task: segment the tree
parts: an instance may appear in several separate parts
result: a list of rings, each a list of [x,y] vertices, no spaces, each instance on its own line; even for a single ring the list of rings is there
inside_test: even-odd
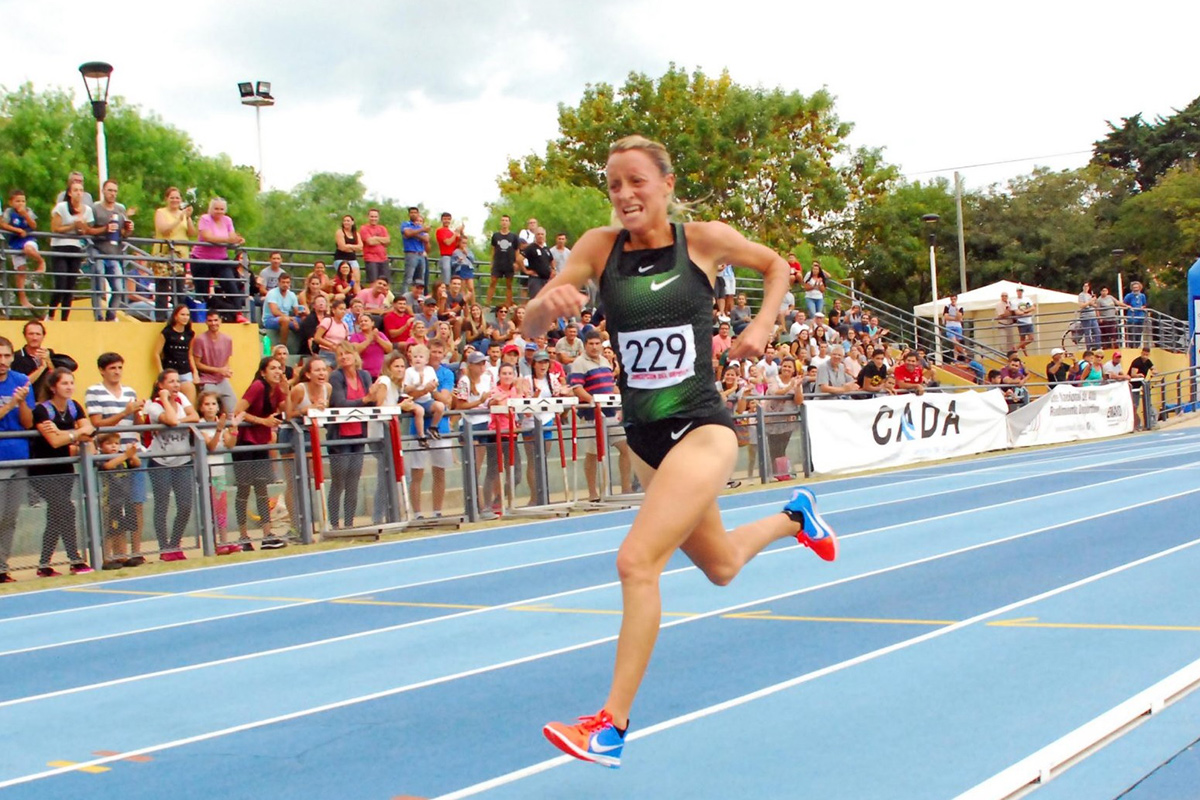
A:
[[[144,114],[118,97],[111,101],[106,125],[109,176],[120,183],[120,197],[127,207],[140,209],[138,234],[153,236],[152,210],[160,205],[167,186],[198,187],[203,206],[214,196],[224,196],[241,232],[253,232],[259,221],[256,180],[251,168],[234,166],[227,156],[203,157],[188,136],[151,114]],[[76,169],[84,174],[86,189],[98,199],[94,119],[87,104],[75,105],[73,94],[59,89],[36,93],[29,83],[0,97],[0,171],[9,187],[25,189],[31,206],[46,223],[56,194],[64,189],[68,173]]]
[[[603,172],[611,142],[623,136],[637,133],[663,143],[674,160],[677,196],[691,203],[698,217],[720,219],[774,248],[793,247],[810,228],[834,221],[855,203],[880,193],[893,169],[882,164],[877,151],[863,150],[851,154],[845,140],[853,127],[835,116],[833,96],[823,89],[807,97],[798,92],[744,87],[733,82],[727,71],[713,79],[698,70],[690,75],[673,65],[657,80],[635,71],[618,91],[608,84],[588,85],[577,107],[559,106],[560,137],[548,144],[545,155],[510,161],[506,173],[499,181],[502,196],[548,181],[604,189]]]
[[[1102,277],[1110,267],[1108,225],[1106,218],[1109,200],[1114,192],[1121,193],[1121,175],[1116,171],[1093,167],[1055,172],[1044,168],[1035,169],[1031,174],[1014,178],[1005,185],[965,198],[965,226],[968,269],[975,286],[1006,279],[1072,292],[1082,281]]]
[[[941,269],[938,276],[939,297],[943,297],[958,286],[956,271],[945,267],[957,264],[956,239],[951,233],[955,212],[954,197],[948,181],[943,178],[929,183],[916,182],[899,184],[886,194],[862,205],[854,221],[852,236],[842,243],[849,248],[845,255],[850,265],[850,273],[867,293],[906,310],[931,298],[927,236],[922,216],[931,212],[943,218],[939,227],[936,252]]]
[[[540,225],[546,228],[548,241],[552,243],[559,232],[566,232],[569,243],[573,243],[588,229],[609,223],[611,209],[606,195],[594,187],[570,185],[560,181],[516,188],[496,202],[488,204],[489,213],[485,230],[492,231],[499,229],[499,219],[502,214],[510,215],[515,229],[520,229],[530,217],[538,219]]]
[[[1200,171],[1195,168],[1175,168],[1167,173],[1151,190],[1138,194],[1122,204],[1114,226],[1112,241],[1137,259],[1134,266],[1146,285],[1148,294],[1162,293],[1151,301],[1158,309],[1185,316],[1187,312],[1183,300],[1187,269],[1200,253]]]
[[[1122,119],[1120,127],[1108,121],[1109,135],[1094,144],[1093,163],[1126,171],[1133,176],[1139,191],[1149,191],[1173,167],[1186,161],[1196,159],[1200,151],[1200,96],[1182,110],[1177,110],[1169,117],[1158,116],[1153,124],[1144,122],[1140,113]]]
[[[365,224],[368,210],[373,207],[379,209],[381,223],[393,229],[408,219],[407,208],[390,199],[371,200],[367,196],[361,173],[343,174],[322,172],[313,174],[309,179],[288,191],[274,190],[260,195],[264,221],[256,233],[258,240],[276,247],[295,250],[325,251],[332,257],[336,232],[344,215],[351,214],[360,227]]]

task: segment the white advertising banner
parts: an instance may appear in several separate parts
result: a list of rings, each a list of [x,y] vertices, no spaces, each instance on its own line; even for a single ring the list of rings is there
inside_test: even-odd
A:
[[[1050,392],[1009,415],[1007,420],[1010,442],[1015,447],[1058,443],[1106,437],[1132,432],[1134,424],[1132,398],[1128,383],[1120,382],[1086,387],[1056,385]]]
[[[982,392],[908,394],[855,400],[818,400],[805,403],[813,467],[816,473],[839,473],[878,467],[896,466],[1008,448],[1008,433],[1004,423],[1007,408],[1002,391],[995,389]]]

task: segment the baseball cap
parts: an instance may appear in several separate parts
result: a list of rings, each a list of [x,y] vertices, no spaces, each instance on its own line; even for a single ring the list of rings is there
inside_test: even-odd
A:
[[[533,350],[537,350],[538,348],[536,342],[526,342],[524,348],[526,351]]]
[[[550,355],[547,351],[543,350],[537,350],[533,357],[533,362],[547,362],[551,360]]]
[[[502,347],[502,353],[514,352],[521,353],[521,348],[517,345],[515,343],[509,342]]]
[[[435,297],[431,295],[424,296],[423,305],[436,305],[437,301]]]
[[[467,355],[467,362],[470,364],[476,364],[484,362],[487,360],[486,355],[478,351],[474,351]]]
[[[1050,354],[1051,356],[1060,355],[1065,355],[1065,351],[1063,348],[1057,347],[1051,349]]]

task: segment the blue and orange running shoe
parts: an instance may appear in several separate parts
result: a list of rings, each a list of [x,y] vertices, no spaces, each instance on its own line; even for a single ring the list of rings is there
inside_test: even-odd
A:
[[[826,561],[834,561],[838,553],[838,544],[835,532],[817,511],[815,494],[803,487],[796,490],[791,500],[784,506],[783,513],[803,528],[795,535],[799,543],[813,550],[816,555]]]
[[[562,751],[579,759],[611,768],[619,768],[624,741],[624,735],[617,730],[609,713],[603,710],[592,716],[580,717],[578,723],[573,725],[557,722],[551,722],[544,726],[543,733],[548,740]]]

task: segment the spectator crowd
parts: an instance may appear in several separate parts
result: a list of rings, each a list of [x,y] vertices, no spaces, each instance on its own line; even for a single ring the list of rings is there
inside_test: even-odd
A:
[[[559,318],[550,329],[531,336],[522,330],[526,305],[564,265],[571,251],[565,232],[549,233],[532,218],[517,232],[506,215],[492,236],[484,302],[470,243],[449,212],[432,226],[415,206],[393,236],[373,208],[362,226],[348,214],[331,233],[332,257],[297,271],[276,251],[256,274],[251,272],[226,201],[215,196],[199,219],[178,188],[169,188],[153,217],[155,242],[148,257],[123,257],[135,214],[118,202],[119,184],[109,179],[95,203],[75,172],[50,214],[49,295],[44,318],[68,320],[81,269],[90,269],[93,318],[109,321],[121,313],[162,326],[151,355],[158,376],[147,392],[121,382],[127,354],[103,353],[96,363],[102,381],[77,393],[74,360],[47,347],[45,323],[35,318],[24,324],[22,348],[0,337],[0,432],[34,431],[32,438],[0,438],[0,582],[12,581],[9,562],[18,512],[35,497],[46,512],[37,576],[57,576],[52,557],[61,544],[72,573],[91,572],[76,540],[79,513],[71,489],[75,458],[86,450],[100,471],[104,569],[138,566],[145,526],[152,527],[161,561],[186,559],[183,540],[192,521],[196,484],[209,489],[220,519],[218,555],[254,549],[249,519],[259,522],[259,548],[287,547],[289,535],[273,527],[277,504],[296,509],[293,483],[286,478],[283,499],[269,496],[276,463],[310,409],[399,406],[417,446],[407,454],[411,509],[422,514],[424,473],[431,472],[431,514],[443,514],[447,470],[454,466],[453,424],[470,427],[482,473],[475,502],[487,517],[500,511],[502,470],[495,435],[517,436],[513,468],[533,488],[535,453],[554,437],[554,414],[493,414],[492,407],[510,398],[574,397],[589,406],[594,396],[616,393],[620,371],[593,284],[579,318]],[[928,391],[939,384],[925,350],[897,347],[890,331],[858,301],[826,300],[826,277],[818,260],[805,269],[793,254],[783,254],[791,268],[791,285],[776,315],[773,339],[760,359],[729,359],[730,348],[755,315],[730,266],[722,271],[714,291],[712,348],[718,388],[732,413],[767,413],[765,446],[778,474],[787,474],[787,449],[802,402]],[[359,482],[368,457],[382,467],[387,456],[381,424],[352,421],[326,427],[330,463],[328,517],[333,528],[353,528],[359,515]],[[37,239],[38,221],[23,192],[12,191],[1,220],[19,304],[37,312],[30,298],[36,276],[48,270]],[[232,341],[223,324],[257,322],[272,346],[244,392],[234,385]],[[631,461],[615,407],[581,410],[582,423],[605,428],[604,446],[615,453],[622,492],[634,488]],[[1047,368],[1052,380],[1091,381],[1145,377],[1110,363],[1064,373],[1061,351]],[[1019,405],[1029,375],[1015,351],[1006,367],[987,377]],[[581,439],[589,498],[599,499],[597,439]],[[374,524],[389,519],[389,487],[379,479],[370,512]],[[210,476],[197,475],[194,437],[209,455]],[[757,448],[757,429],[739,425],[739,444]],[[948,335],[957,321],[956,351],[961,345],[961,314],[945,316]],[[1027,345],[1023,316],[1017,316],[1021,350]],[[138,424],[159,426],[147,435],[132,429]],[[232,493],[232,514],[223,504]],[[142,511],[152,501],[151,520]]]

